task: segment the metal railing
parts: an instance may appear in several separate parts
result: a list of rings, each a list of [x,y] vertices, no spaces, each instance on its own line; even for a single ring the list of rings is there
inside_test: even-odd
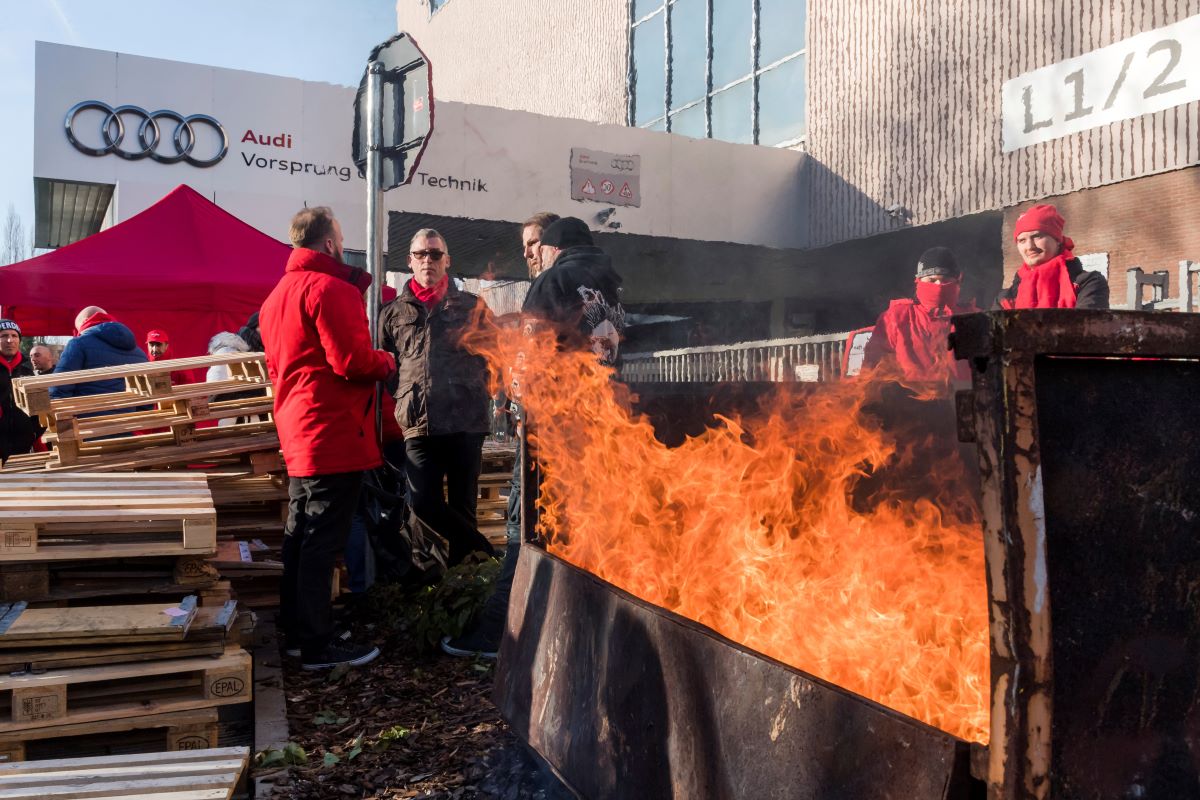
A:
[[[831,381],[841,377],[844,348],[849,332],[795,338],[763,340],[720,345],[624,354],[622,358],[621,376],[627,383],[659,382],[804,382]]]

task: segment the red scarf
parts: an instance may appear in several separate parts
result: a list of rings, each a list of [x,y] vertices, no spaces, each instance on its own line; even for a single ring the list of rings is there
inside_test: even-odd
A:
[[[18,367],[23,358],[23,355],[19,350],[11,361],[0,355],[0,363],[7,367],[10,373]]]
[[[409,281],[410,288],[416,298],[430,311],[444,298],[448,291],[449,279],[448,274],[442,277],[434,286],[427,288],[421,286],[414,278]]]
[[[89,328],[102,323],[111,322],[116,322],[115,318],[105,312],[101,311],[94,314],[87,318],[73,334],[77,336]]]
[[[1036,266],[1021,265],[1017,272],[1019,279],[1015,303],[1012,307],[1017,309],[1038,308],[1075,308],[1077,297],[1075,287],[1070,277],[1067,262],[1074,257],[1071,248],[1073,244],[1070,239],[1063,239],[1063,248],[1055,258]]]

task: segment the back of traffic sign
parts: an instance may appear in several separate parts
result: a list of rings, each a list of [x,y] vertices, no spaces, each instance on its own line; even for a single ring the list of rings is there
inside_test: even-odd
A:
[[[386,191],[411,181],[433,130],[434,118],[434,99],[432,93],[432,71],[430,62],[412,37],[402,32],[372,50],[354,102],[353,159],[363,177],[367,177],[366,170],[370,121],[368,102],[368,83],[373,64],[381,75],[382,83],[379,111],[382,121],[382,139],[380,143],[381,167],[381,190]]]

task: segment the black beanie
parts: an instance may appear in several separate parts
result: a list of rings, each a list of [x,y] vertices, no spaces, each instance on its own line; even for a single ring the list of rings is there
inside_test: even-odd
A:
[[[587,224],[577,217],[564,217],[552,223],[544,229],[540,238],[540,244],[565,249],[578,246],[593,246],[594,242]]]
[[[961,276],[961,270],[952,251],[945,247],[933,247],[923,252],[918,261],[916,276],[918,278],[931,276],[950,277],[956,278]]]
[[[21,332],[18,323],[10,319],[0,319],[0,331],[7,330],[15,330],[19,336]]]

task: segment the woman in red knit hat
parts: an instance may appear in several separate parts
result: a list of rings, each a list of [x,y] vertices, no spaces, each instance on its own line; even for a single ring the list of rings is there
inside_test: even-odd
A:
[[[1053,205],[1040,204],[1032,207],[1019,217],[1014,228],[1014,238],[1024,263],[1018,270],[1011,285],[997,296],[996,307],[1005,309],[1054,308],[1106,309],[1109,305],[1109,288],[1105,277],[1097,272],[1084,270],[1080,261],[1073,254],[1074,242],[1063,234],[1065,221]]]

